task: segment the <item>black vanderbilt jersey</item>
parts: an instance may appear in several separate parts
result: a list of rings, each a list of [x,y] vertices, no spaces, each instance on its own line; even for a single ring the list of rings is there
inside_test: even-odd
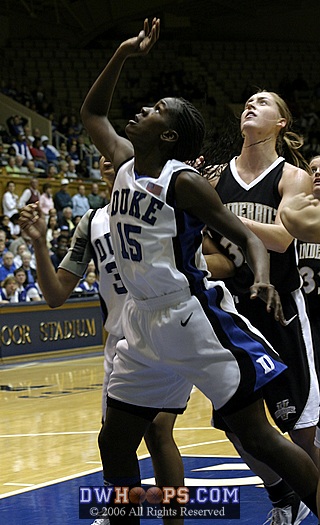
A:
[[[278,188],[279,182],[282,176],[285,160],[280,156],[275,162],[258,177],[248,184],[241,179],[236,168],[235,157],[222,173],[216,186],[216,190],[224,204],[235,214],[261,223],[270,224],[274,223],[281,197]],[[301,283],[297,263],[296,241],[293,241],[284,253],[269,251],[270,257],[270,281],[280,293],[286,293],[298,289]],[[249,293],[249,288],[253,282],[253,275],[245,260],[240,248],[215,232],[211,231],[211,235],[214,241],[220,246],[220,250],[233,260],[237,270],[234,278],[224,280],[233,295]]]

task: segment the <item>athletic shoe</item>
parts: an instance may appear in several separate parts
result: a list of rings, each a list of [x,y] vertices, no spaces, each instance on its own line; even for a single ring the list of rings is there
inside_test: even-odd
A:
[[[269,515],[270,515],[266,522],[262,525],[298,525],[307,517],[310,512],[310,510],[304,503],[300,501],[299,505],[295,504],[286,506],[282,508],[280,507],[275,507],[270,511]]]

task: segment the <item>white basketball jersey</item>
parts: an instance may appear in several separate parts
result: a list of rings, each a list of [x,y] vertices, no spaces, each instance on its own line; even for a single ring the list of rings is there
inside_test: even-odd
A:
[[[81,277],[85,271],[90,260],[94,258],[96,269],[99,275],[99,290],[104,326],[108,332],[119,337],[123,336],[121,321],[121,314],[127,291],[122,282],[115,263],[113,250],[110,238],[109,219],[106,207],[94,211],[90,209],[82,218],[73,236],[71,246],[66,256],[60,265],[60,267]]]
[[[204,225],[196,218],[175,207],[175,177],[182,171],[197,171],[176,159],[168,161],[157,179],[135,174],[133,158],[121,166],[117,174],[108,211],[110,215],[110,227],[117,264],[124,284],[134,299],[143,300],[162,296],[190,288],[192,293],[196,293],[205,287],[206,268],[199,268],[199,249],[201,245],[201,231]]]

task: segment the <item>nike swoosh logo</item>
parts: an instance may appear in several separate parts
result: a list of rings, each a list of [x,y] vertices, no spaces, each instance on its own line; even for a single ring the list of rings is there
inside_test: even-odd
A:
[[[188,323],[189,322],[191,317],[193,314],[193,312],[191,312],[191,313],[185,321],[180,320],[182,321],[180,321],[182,327],[185,327]]]
[[[286,326],[288,326],[297,316],[297,315],[296,313],[293,317],[288,320],[286,320],[282,323]]]

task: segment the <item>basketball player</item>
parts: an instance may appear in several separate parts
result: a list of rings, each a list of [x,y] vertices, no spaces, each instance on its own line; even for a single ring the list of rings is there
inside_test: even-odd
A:
[[[314,346],[316,362],[316,367],[319,377],[320,369],[320,294],[320,215],[319,213],[318,224],[318,243],[301,240],[298,243],[299,270],[304,282],[304,288],[308,305],[308,311]],[[320,195],[320,156],[317,156],[310,160],[310,168],[313,174],[313,196],[319,203]],[[307,224],[306,228],[309,232]]]
[[[89,262],[93,257],[99,277],[99,289],[104,328],[108,334],[104,350],[104,372],[102,403],[102,420],[104,420],[106,409],[107,390],[114,357],[116,344],[123,336],[123,332],[121,324],[121,312],[127,295],[127,291],[121,280],[115,263],[109,230],[109,217],[107,211],[108,206],[94,210],[90,210],[83,216],[74,233],[70,249],[60,264],[56,274],[45,246],[47,228],[45,218],[38,203],[29,205],[22,209],[20,216],[20,227],[29,234],[33,243],[37,264],[39,284],[47,302],[51,307],[61,306],[68,298],[86,271]],[[171,411],[159,413],[147,431],[144,437],[152,459],[157,483],[162,486],[167,485],[184,486],[184,470],[181,456],[173,438],[173,429],[177,414],[183,412],[183,408],[175,409],[173,407]],[[100,170],[103,178],[110,186],[110,163],[101,156],[100,163]],[[163,519],[164,525],[183,525],[183,519]],[[108,525],[109,520],[105,518],[97,518],[93,525]],[[181,381],[185,390],[185,398],[189,396],[190,386]]]
[[[163,98],[152,107],[145,107],[126,126],[127,139],[117,134],[108,117],[109,110],[118,79],[125,62],[130,56],[147,54],[159,37],[160,21],[153,18],[151,30],[147,20],[138,36],[125,41],[120,45],[89,91],[81,109],[83,123],[97,147],[114,164],[116,175],[110,206],[110,228],[117,267],[130,296],[125,303],[122,323],[125,339],[118,343],[108,390],[107,416],[99,437],[99,444],[106,483],[136,486],[140,478],[136,449],[154,417],[177,394],[172,374],[178,374],[188,382],[197,386],[213,403],[252,455],[266,462],[288,481],[310,508],[316,513],[315,498],[317,479],[317,468],[305,451],[290,442],[268,423],[260,389],[283,372],[283,366],[267,341],[244,317],[238,315],[230,295],[222,282],[208,283],[204,269],[197,267],[197,255],[201,245],[201,230],[206,223],[242,247],[253,273],[250,297],[265,296],[268,310],[274,305],[276,319],[282,318],[277,294],[269,282],[269,259],[263,244],[236,216],[223,206],[215,191],[197,171],[182,162],[188,158],[196,158],[199,154],[205,131],[203,119],[195,107],[184,99]],[[181,396],[180,406],[185,406],[186,399]]]
[[[310,167],[313,174],[313,194],[308,195],[300,194],[294,197],[290,201],[282,211],[281,216],[282,221],[291,234],[302,240],[299,242],[299,262],[300,272],[304,280],[304,289],[306,293],[309,309],[309,315],[314,345],[318,376],[320,371],[319,361],[320,345],[320,321],[319,317],[320,307],[319,301],[320,279],[320,262],[319,258],[320,238],[320,156],[317,156],[310,160]],[[320,429],[318,424],[316,431],[315,445],[320,449]],[[319,517],[320,515],[320,481],[318,487],[318,495],[317,500]]]
[[[318,243],[320,242],[320,156],[315,156],[310,162],[310,167],[313,174],[313,193],[308,195],[304,193],[295,196],[287,202],[281,213],[281,219],[288,231],[295,237],[304,241]]]
[[[300,156],[296,148],[298,136],[290,135],[291,116],[286,104],[277,94],[263,91],[253,95],[247,102],[241,117],[241,132],[244,139],[240,155],[234,158],[212,182],[222,201],[227,207],[239,216],[243,223],[263,241],[270,254],[270,280],[279,291],[286,321],[284,327],[270,316],[263,318],[263,306],[261,302],[252,303],[247,292],[247,284],[251,279],[251,272],[240,249],[225,237],[211,231],[211,238],[220,251],[233,260],[235,267],[234,275],[223,275],[225,282],[235,299],[237,310],[254,324],[272,344],[288,366],[288,370],[273,382],[264,392],[268,407],[278,427],[284,432],[288,432],[293,440],[307,451],[316,465],[318,454],[314,442],[315,429],[319,416],[319,388],[315,370],[314,355],[310,328],[297,262],[296,244],[280,221],[280,213],[287,200],[302,191],[309,192],[312,187],[311,177],[306,171],[286,162],[280,154],[284,143],[294,162],[298,163]],[[226,431],[237,450],[253,471],[263,479],[274,507],[270,522],[297,525],[307,514],[309,510],[300,505],[291,488],[277,474],[248,456],[242,449],[241,444],[234,434],[228,430],[218,414],[214,416],[214,426]],[[208,259],[209,270],[215,276],[214,261]],[[221,278],[221,263],[218,274]],[[304,167],[309,169],[304,160]]]

